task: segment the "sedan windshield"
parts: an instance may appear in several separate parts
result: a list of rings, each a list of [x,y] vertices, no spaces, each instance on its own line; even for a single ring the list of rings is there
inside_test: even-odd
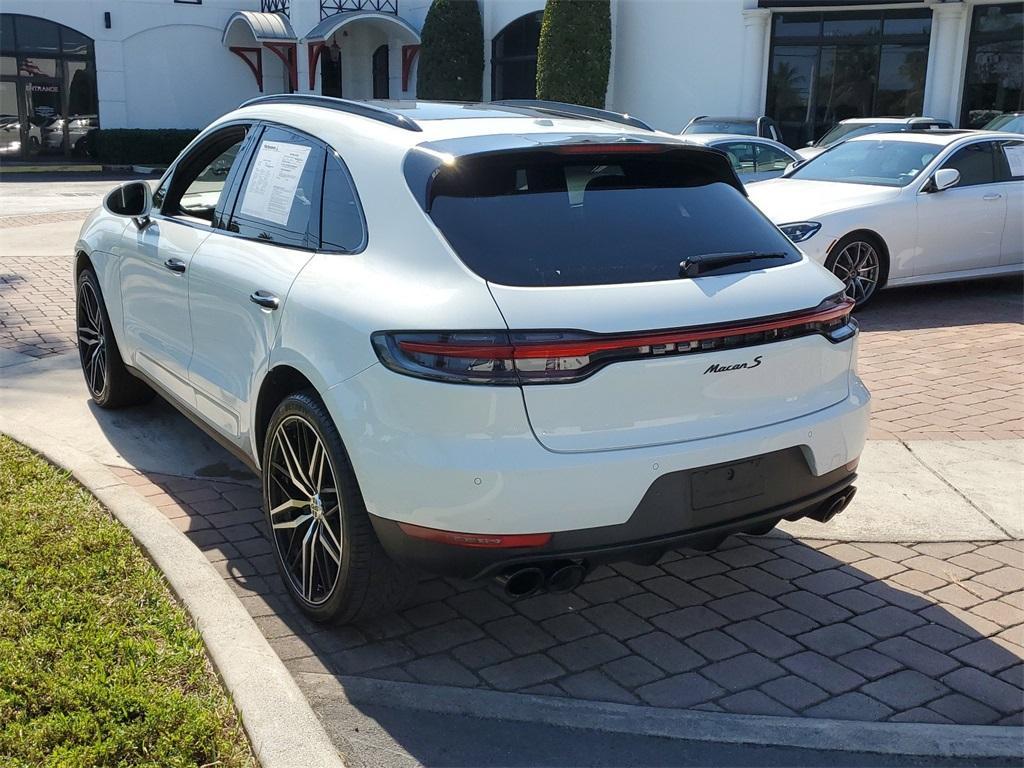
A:
[[[825,148],[829,147],[842,140],[872,133],[893,132],[901,131],[904,126],[891,123],[872,124],[855,123],[851,124],[838,124],[816,142],[815,146]]]
[[[807,180],[825,181],[896,187],[902,187],[912,182],[938,153],[940,147],[927,143],[903,141],[874,141],[865,139],[842,143],[801,166],[789,177]]]

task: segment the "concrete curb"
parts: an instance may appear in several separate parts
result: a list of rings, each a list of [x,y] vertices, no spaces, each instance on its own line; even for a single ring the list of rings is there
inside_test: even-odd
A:
[[[57,443],[45,434],[0,416],[0,430],[69,472],[125,526],[162,574],[199,629],[210,657],[234,702],[261,768],[345,768],[342,759],[297,684],[233,592],[207,560],[203,553],[157,509],[128,487],[104,466],[73,447]]]
[[[880,723],[838,720],[727,714],[579,700],[562,698],[311,673],[298,673],[296,677],[313,700],[322,699],[330,706],[369,705],[519,722],[541,723],[570,728],[693,741],[787,747],[859,753],[924,756],[934,758],[980,759],[1003,758],[1019,759],[1024,745],[1024,729],[1007,726],[972,726],[913,723]]]

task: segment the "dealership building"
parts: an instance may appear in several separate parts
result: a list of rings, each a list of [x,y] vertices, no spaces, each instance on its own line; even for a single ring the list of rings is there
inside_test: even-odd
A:
[[[694,115],[738,116],[769,115],[778,123],[787,142],[795,146],[821,135],[833,122],[853,116],[928,115],[976,128],[999,112],[1023,110],[1024,2],[989,0],[611,0],[613,46],[607,106],[639,116],[661,129],[677,131]],[[355,99],[415,97],[420,34],[431,0],[3,0],[0,27],[0,157],[48,151],[74,154],[86,128],[198,128],[252,96],[284,92],[317,93]],[[537,48],[544,0],[479,0],[484,29],[484,99],[533,97]]]

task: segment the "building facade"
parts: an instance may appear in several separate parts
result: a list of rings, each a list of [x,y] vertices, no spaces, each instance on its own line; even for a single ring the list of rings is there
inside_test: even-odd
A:
[[[607,107],[634,114],[663,129],[677,132],[696,114],[774,117],[789,144],[797,146],[821,135],[832,123],[851,116],[928,115],[976,128],[1001,111],[1023,110],[1024,4],[1021,0],[611,0],[613,45]],[[414,98],[419,35],[431,0],[5,0],[0,15],[0,155],[81,151],[81,137],[91,128],[197,128],[260,93],[307,92],[355,98]],[[486,99],[533,97],[539,34],[545,0],[479,0],[485,39],[483,89]]]

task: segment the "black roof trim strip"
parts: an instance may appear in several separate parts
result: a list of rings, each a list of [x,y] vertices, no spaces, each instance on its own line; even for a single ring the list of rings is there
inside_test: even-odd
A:
[[[340,98],[308,94],[275,94],[251,99],[241,104],[239,108],[265,104],[291,104],[320,107],[348,113],[375,120],[396,127],[420,133],[423,129],[413,120],[382,107]]]
[[[553,101],[541,100],[515,99],[517,100],[500,100],[492,102],[493,105],[528,108],[549,113],[591,118],[626,125],[648,131],[655,131],[652,127],[640,119],[624,114],[602,109]]]

